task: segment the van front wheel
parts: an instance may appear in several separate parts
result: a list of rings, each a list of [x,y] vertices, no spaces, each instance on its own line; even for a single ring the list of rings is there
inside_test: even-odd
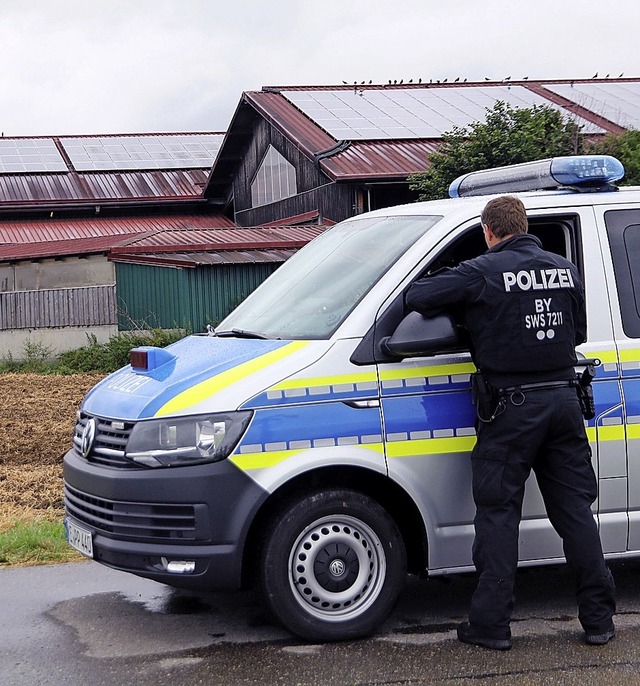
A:
[[[276,515],[266,533],[260,561],[260,579],[263,596],[268,607],[281,623],[294,633],[304,638],[316,641],[351,639],[367,635],[376,629],[390,612],[403,586],[406,573],[406,554],[402,538],[395,523],[384,509],[369,497],[352,490],[334,489],[318,492],[298,499]]]

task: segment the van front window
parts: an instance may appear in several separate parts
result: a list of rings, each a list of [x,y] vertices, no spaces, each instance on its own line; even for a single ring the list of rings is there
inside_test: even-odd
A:
[[[348,220],[329,229],[288,260],[219,325],[215,334],[290,339],[328,339],[351,311],[386,272],[412,245],[442,217],[436,216],[398,216]]]

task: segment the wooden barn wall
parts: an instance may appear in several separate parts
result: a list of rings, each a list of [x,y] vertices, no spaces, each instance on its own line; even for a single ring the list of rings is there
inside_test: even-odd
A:
[[[252,226],[274,221],[311,211],[318,210],[323,218],[339,221],[354,215],[354,201],[352,188],[334,183],[317,168],[314,163],[280,132],[262,118],[256,121],[251,142],[246,149],[233,183],[233,191],[236,222],[242,226]],[[267,150],[270,144],[294,166],[296,173],[298,195],[283,200],[254,208],[251,207],[251,184]]]
[[[244,299],[278,267],[281,263],[265,263],[203,266],[185,269],[120,263],[116,264],[119,325],[119,330],[131,330],[139,327],[150,328],[181,328],[196,332],[204,331],[208,323],[216,324]]]
[[[117,323],[115,285],[89,287],[6,292],[0,294],[0,330],[95,326],[112,325]]]

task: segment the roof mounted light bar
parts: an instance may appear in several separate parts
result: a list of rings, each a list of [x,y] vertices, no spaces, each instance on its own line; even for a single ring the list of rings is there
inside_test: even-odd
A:
[[[581,155],[553,158],[473,172],[461,176],[452,182],[449,188],[449,194],[451,198],[570,187],[576,190],[617,190],[612,184],[624,176],[624,168],[621,162],[612,156],[604,155]]]

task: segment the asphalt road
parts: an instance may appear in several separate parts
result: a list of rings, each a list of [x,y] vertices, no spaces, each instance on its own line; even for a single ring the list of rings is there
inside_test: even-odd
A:
[[[175,686],[263,684],[392,686],[498,684],[502,686],[538,684],[640,685],[640,561],[612,564],[618,587],[617,638],[605,647],[584,646],[574,607],[572,578],[566,568],[526,570],[518,578],[513,650],[501,653],[460,644],[455,638],[455,625],[463,619],[474,582],[473,576],[453,577],[447,581],[410,579],[394,614],[373,638],[356,642],[308,645],[272,624],[251,592],[190,595],[88,562],[32,568],[0,570],[0,685],[5,686],[148,686]]]

